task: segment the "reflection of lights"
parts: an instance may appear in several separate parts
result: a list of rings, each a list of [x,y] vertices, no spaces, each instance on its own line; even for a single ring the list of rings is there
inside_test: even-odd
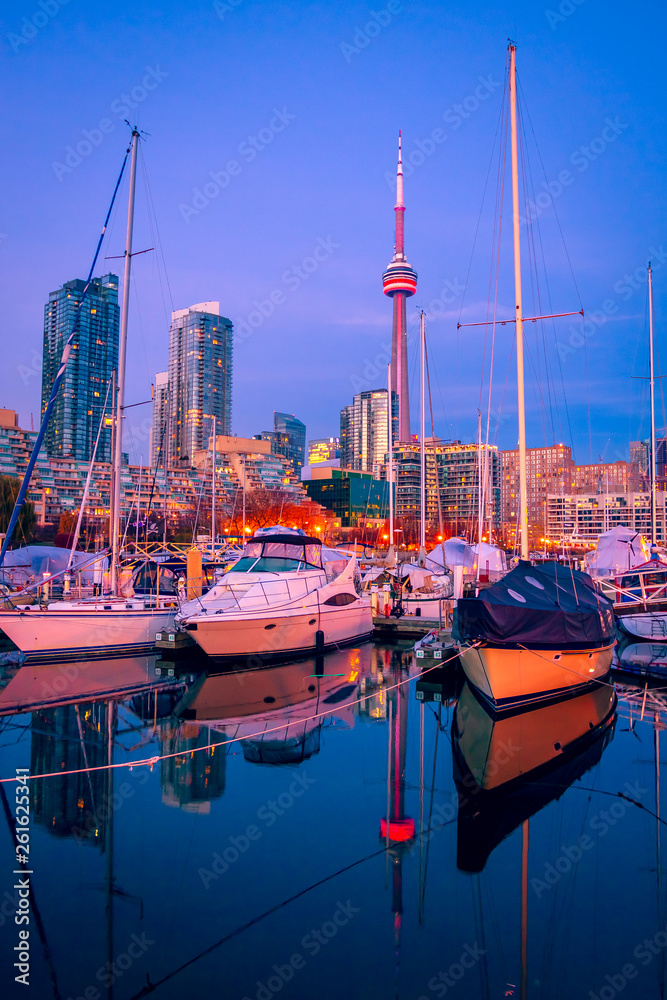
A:
[[[350,683],[355,682],[359,674],[359,670],[351,670],[348,680]]]

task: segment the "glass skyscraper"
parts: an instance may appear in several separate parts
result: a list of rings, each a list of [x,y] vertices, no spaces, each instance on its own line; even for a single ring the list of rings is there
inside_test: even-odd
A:
[[[362,392],[354,396],[353,403],[341,409],[340,424],[340,463],[342,468],[370,472],[377,476],[381,468],[385,463],[388,452],[387,389],[376,389]],[[392,391],[392,432],[397,433],[398,394]]]
[[[233,323],[221,315],[219,302],[209,301],[173,312],[169,335],[169,359],[168,374],[169,396],[169,414],[166,438],[169,442],[167,452],[170,465],[193,465],[195,452],[206,448],[212,431],[213,416],[216,416],[216,435],[231,435]]]
[[[119,330],[118,277],[112,273],[92,280],[80,317],[78,330],[45,438],[46,451],[50,458],[68,458],[84,461],[91,461],[111,374],[118,367]],[[85,285],[82,279],[74,279],[50,294],[45,308],[41,408],[44,413],[61,361],[63,346],[70,334]],[[111,462],[111,422],[102,429],[96,461]],[[106,413],[112,415],[113,401],[109,391]]]
[[[287,440],[285,449],[276,453],[282,454],[291,462],[295,474],[299,475],[301,469],[305,463],[306,435],[306,426],[292,414],[274,411],[274,431],[276,435],[287,435]]]

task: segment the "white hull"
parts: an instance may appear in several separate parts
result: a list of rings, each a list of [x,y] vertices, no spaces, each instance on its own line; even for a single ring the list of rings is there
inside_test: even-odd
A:
[[[480,645],[460,648],[460,657],[464,671],[469,681],[494,709],[508,709],[566,695],[608,675],[611,665],[613,645],[591,650],[551,650],[509,649]]]
[[[185,627],[208,656],[215,658],[240,657],[256,657],[263,661],[291,654],[298,655],[367,637],[373,629],[370,601],[361,598],[353,604],[323,609],[315,604],[311,609],[303,608],[303,602],[297,607],[272,612],[268,610],[258,615],[223,614],[197,617]],[[320,630],[324,634],[318,643],[317,634]]]
[[[655,612],[650,613],[622,615],[618,619],[618,625],[624,632],[630,636],[654,642],[667,642],[667,612]]]
[[[56,604],[45,610],[8,611],[0,612],[0,627],[16,646],[29,658],[41,657],[48,658],[80,657],[82,653],[115,656],[119,653],[144,652],[154,649],[156,632],[172,628],[177,607],[156,609],[128,608],[123,601],[107,610],[99,604],[86,608],[71,606],[58,610]]]

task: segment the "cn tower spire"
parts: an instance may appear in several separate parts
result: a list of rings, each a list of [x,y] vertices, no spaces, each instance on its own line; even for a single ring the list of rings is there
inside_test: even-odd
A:
[[[405,207],[403,197],[403,174],[401,133],[399,129],[396,199],[395,212],[395,249],[394,256],[383,276],[383,292],[393,298],[392,351],[392,397],[398,396],[398,433],[395,439],[400,443],[408,443],[410,439],[410,427],[407,350],[406,298],[415,294],[417,285],[417,274],[406,261],[404,249],[404,225]]]

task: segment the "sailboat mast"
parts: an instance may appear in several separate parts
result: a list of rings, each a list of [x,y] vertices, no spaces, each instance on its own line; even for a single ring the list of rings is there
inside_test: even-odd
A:
[[[127,344],[127,332],[129,307],[133,228],[137,154],[139,135],[138,129],[132,128],[131,163],[128,202],[122,312],[119,351],[118,380],[115,419],[115,445],[112,472],[113,489],[112,494],[113,499],[111,531],[112,556],[111,565],[111,589],[113,593],[118,594],[119,562],[119,543],[121,484],[122,439],[122,422],[124,402]]]
[[[420,546],[422,553],[425,552],[426,516],[426,471],[425,448],[425,319],[423,310],[420,317]]]
[[[214,558],[215,556],[216,522],[216,510],[215,508],[216,500],[216,418],[214,414],[213,419],[213,436],[212,459],[212,487],[211,510],[211,532],[212,552]]]
[[[516,59],[516,45],[510,44],[509,49],[511,144],[512,190],[516,322],[517,390],[518,395],[519,447],[519,494],[520,552],[522,561],[529,559],[527,501],[527,479],[526,456],[524,372],[522,298],[520,250],[520,227],[517,135]]]
[[[648,268],[649,327],[650,357],[650,395],[651,425],[650,448],[651,452],[650,463],[650,483],[651,495],[650,499],[651,521],[651,538],[653,543],[657,545],[656,514],[656,446],[655,423],[655,386],[654,363],[653,327],[652,269],[649,261]]]
[[[389,545],[391,551],[394,543],[393,474],[393,439],[392,422],[393,406],[391,382],[393,378],[391,374],[392,370],[391,363],[388,364],[388,385],[387,408],[388,438],[388,471],[389,493]]]

